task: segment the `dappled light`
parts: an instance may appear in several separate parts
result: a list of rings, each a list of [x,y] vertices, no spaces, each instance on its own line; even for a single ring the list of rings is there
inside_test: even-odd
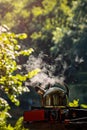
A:
[[[61,115],[65,113],[67,114],[63,115],[63,120],[61,121],[61,116],[55,116],[54,112],[50,111],[50,116],[54,116],[52,120],[51,117],[47,116],[49,112],[46,113],[47,118],[46,119],[53,121],[55,117],[56,117],[56,121],[63,122],[72,122],[71,118],[76,118],[74,114],[81,112],[81,114],[76,114],[84,116],[82,113],[86,112],[87,108],[87,12],[87,0],[40,0],[0,0],[0,130],[26,130],[23,125],[23,115],[24,111],[28,110],[32,110],[34,108],[40,108],[45,107],[41,114],[45,113],[45,108],[50,107],[54,111],[53,107],[57,108],[55,109],[56,113]],[[70,120],[64,119],[67,115],[68,112],[72,113],[69,118]],[[66,130],[66,123],[60,130]],[[56,128],[46,127],[51,130],[57,129],[57,125]],[[64,107],[63,113],[59,111]],[[79,117],[81,122],[84,117]],[[76,113],[72,114],[74,109]],[[48,94],[52,89],[52,93]],[[53,92],[57,89],[57,93]],[[58,100],[62,100],[60,104]],[[82,126],[78,128],[83,129]],[[87,121],[85,117],[85,123]],[[45,106],[43,105],[44,103],[45,100]],[[65,110],[65,108],[68,109],[70,110]]]

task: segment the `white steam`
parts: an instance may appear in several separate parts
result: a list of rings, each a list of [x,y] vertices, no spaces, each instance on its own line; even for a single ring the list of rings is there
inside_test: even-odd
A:
[[[60,76],[54,76],[53,74],[55,70],[55,65],[50,65],[44,62],[43,59],[43,53],[40,53],[38,57],[36,57],[32,55],[30,56],[28,62],[27,60],[27,65],[24,66],[26,66],[26,70],[29,71],[34,70],[32,69],[40,68],[41,70],[42,71],[31,79],[29,80],[31,81],[26,83],[27,85],[36,86],[40,84],[41,84],[41,87],[44,88],[49,84],[54,85],[56,83],[61,83],[62,84],[64,80],[64,77],[63,76],[59,77]]]

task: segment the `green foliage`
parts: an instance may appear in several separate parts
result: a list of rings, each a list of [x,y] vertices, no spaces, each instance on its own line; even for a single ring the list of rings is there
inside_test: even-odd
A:
[[[27,78],[31,78],[39,73],[41,70],[37,68],[37,69],[34,70],[30,72],[26,75]]]
[[[18,53],[18,57],[20,55],[22,55],[26,56],[31,54],[34,50],[31,48],[28,50],[24,50]]]
[[[81,104],[81,107],[87,109],[87,104]]]
[[[26,32],[28,34],[28,40],[33,48],[35,48],[37,52],[43,51],[47,57],[51,57],[51,61],[50,62],[56,67],[52,68],[55,70],[54,76],[56,74],[57,76],[62,75],[65,77],[68,77],[68,79],[64,81],[68,82],[73,82],[71,77],[71,81],[69,79],[69,78],[68,74],[64,75],[65,69],[66,71],[69,66],[71,66],[77,62],[80,66],[80,61],[77,61],[76,57],[78,57],[78,59],[82,58],[86,67],[87,61],[86,47],[87,35],[87,1],[85,0],[52,0],[29,0],[14,0],[0,0],[0,23],[8,25],[13,31],[19,33],[21,32],[23,34],[6,33],[2,33],[2,35],[0,31],[0,84],[1,90],[5,91],[8,95],[11,100],[17,104],[15,105],[19,104],[19,103],[16,98],[18,94],[22,94],[23,91],[29,90],[25,87],[23,87],[23,82],[25,82],[27,78],[31,78],[41,70],[38,69],[34,70],[28,73],[29,74],[21,75],[16,73],[17,71],[21,71],[21,65],[17,65],[17,60],[20,55],[30,55],[33,51],[32,47],[28,50],[21,50],[20,45],[19,47],[18,40],[26,39],[27,35],[22,32]],[[73,102],[68,105],[72,106],[78,106],[78,100],[74,100]],[[86,107],[86,105],[82,104],[83,107]],[[27,46],[29,46],[28,43]]]
[[[72,101],[74,102],[69,102],[69,106],[72,107],[78,107],[79,105],[79,99],[75,100]]]
[[[23,126],[23,117],[20,117],[18,121],[16,123],[14,129],[15,130],[27,130],[29,129],[25,129]]]
[[[38,16],[43,14],[43,10],[39,7],[33,7],[32,14],[33,12],[34,17],[38,17]]]
[[[11,117],[11,116],[8,112],[9,108],[10,109],[9,105],[5,99],[1,98],[0,99],[0,130],[13,130],[13,126],[12,128],[9,124],[7,127],[7,120],[5,120],[9,117]]]
[[[9,32],[3,33],[1,31],[0,36],[0,87],[1,91],[2,91],[7,94],[8,97],[10,98],[11,102],[15,103],[15,105],[19,105],[19,100],[18,102],[17,96],[23,92],[29,91],[29,89],[27,87],[23,86],[23,82],[24,82],[28,79],[33,77],[34,76],[39,72],[40,72],[40,69],[37,69],[33,70],[27,74],[23,75],[22,75],[19,73],[17,73],[17,70],[21,70],[21,66],[17,64],[17,60],[19,55],[25,55],[23,56],[30,55],[33,51],[33,49],[31,48],[27,50],[21,51],[20,46],[18,43],[18,40],[21,40],[26,38],[28,36],[25,34],[17,34]],[[9,108],[10,109],[9,105],[5,99],[1,97],[0,100],[0,130],[14,130],[12,129],[14,128],[9,125],[7,125],[6,120],[10,116],[8,112]],[[24,128],[22,129],[24,130]]]
[[[13,128],[10,124],[6,125],[6,120],[5,122],[0,120],[0,130],[29,130],[25,128],[24,129],[23,122],[23,117],[20,117]]]
[[[23,89],[22,84],[25,80],[26,81],[27,78],[32,78],[37,72],[38,74],[38,70],[35,70],[31,72],[29,72],[28,76],[24,75],[16,74],[14,72],[19,69],[21,69],[21,66],[19,65],[17,65],[17,61],[16,60],[19,55],[30,55],[33,51],[33,49],[31,48],[28,50],[20,51],[20,45],[19,47],[17,39],[20,38],[18,39],[23,39],[27,37],[26,34],[22,34],[6,33],[1,33],[0,36],[0,85],[2,89],[6,92],[11,100],[11,101],[16,103],[16,105],[18,104],[17,101],[16,97],[20,92],[20,94],[24,91],[28,90],[25,86]]]
[[[52,1],[53,0],[48,1],[50,0],[43,0],[42,4],[44,8],[44,13],[45,15],[49,13],[51,11],[52,11],[56,4],[56,0]]]
[[[52,62],[55,64],[56,68],[61,68],[58,66],[62,65],[62,74],[64,74],[65,69],[67,69],[69,65],[74,63],[77,54],[80,57],[86,57],[86,53],[84,55],[84,50],[86,52],[86,48],[84,48],[83,42],[87,43],[86,42],[87,30],[87,16],[85,12],[87,12],[87,1],[85,0],[84,1],[80,0],[70,0],[72,1],[66,0],[53,0],[55,1],[49,0],[38,0],[40,1],[35,0],[31,1],[25,0],[17,0],[13,1],[5,0],[5,2],[1,0],[1,6],[0,10],[1,14],[1,22],[9,24],[9,27],[16,32],[27,32],[28,36],[31,46],[37,50],[37,52],[43,51],[45,53],[50,57]],[[52,60],[59,59],[60,59],[60,55],[62,57],[60,62],[62,63],[58,64],[56,64],[54,60],[53,62]],[[6,11],[3,9],[7,7],[5,3],[6,1],[8,4],[8,8],[10,8]],[[26,50],[18,54],[20,55],[22,54],[26,55]],[[31,51],[30,50],[27,54],[31,53]],[[66,68],[63,67],[66,63]],[[22,38],[22,36],[19,37]],[[13,41],[16,42],[16,40]],[[29,46],[28,43],[27,46]],[[61,72],[57,71],[60,73],[61,73]],[[78,45],[80,44],[81,46]],[[82,48],[83,45],[83,50]]]
[[[80,106],[82,108],[87,109],[87,104],[79,104],[79,99],[75,100],[74,98],[73,102],[69,102],[68,106],[69,104],[69,107],[79,107]]]
[[[56,27],[56,30],[52,32],[53,34],[53,39],[52,39],[54,42],[56,44],[60,42],[64,36],[65,32],[64,30],[58,27]]]
[[[36,33],[38,32],[34,32],[31,36],[31,37],[33,40],[37,40],[37,39],[41,38],[42,35],[41,32]]]

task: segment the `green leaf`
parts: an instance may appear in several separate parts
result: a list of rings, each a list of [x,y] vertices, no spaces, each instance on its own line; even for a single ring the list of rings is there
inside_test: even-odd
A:
[[[25,33],[21,33],[23,34],[19,34],[15,36],[17,37],[22,40],[22,39],[26,39],[27,38],[27,34]]]
[[[82,108],[86,108],[87,110],[87,104],[82,104],[80,105]]]
[[[79,105],[79,99],[75,100],[72,101],[74,102],[69,102],[69,106],[72,107],[78,107]]]
[[[28,73],[29,74],[25,76],[28,78],[31,78],[38,74],[38,73],[42,71],[40,69],[36,69]]]
[[[18,55],[28,56],[29,55],[34,51],[31,47],[30,49],[22,51],[19,52]]]

